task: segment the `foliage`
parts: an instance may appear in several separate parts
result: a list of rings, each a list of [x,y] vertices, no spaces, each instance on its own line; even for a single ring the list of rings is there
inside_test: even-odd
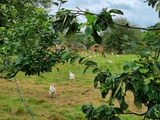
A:
[[[17,16],[21,17],[25,17],[29,12],[29,11],[33,10],[31,9],[31,5],[33,7],[40,7],[47,8],[52,6],[52,0],[44,0],[46,1],[42,0],[37,0],[39,1],[35,0],[30,1],[32,0],[24,0],[26,1],[22,0],[1,0],[0,3],[1,6],[6,5],[8,9],[12,8],[13,6],[17,12]],[[5,26],[5,25],[7,22],[6,17],[7,17],[4,12],[3,7],[0,11],[0,26]],[[27,10],[26,12],[26,9],[25,4],[29,4],[30,5],[30,9],[32,10]],[[55,3],[54,1],[53,5]],[[9,14],[9,11],[8,12]]]
[[[148,5],[154,7],[156,7],[156,11],[158,12],[159,16],[160,19],[160,1],[158,0],[146,0],[147,3],[148,1]]]
[[[125,96],[127,91],[132,91],[132,92],[134,96],[134,103],[137,108],[140,109],[142,108],[142,104],[146,106],[149,109],[144,113],[138,115],[144,116],[144,118],[160,119],[159,118],[159,106],[160,96],[158,95],[159,91],[159,87],[160,81],[159,82],[160,74],[159,52],[160,49],[159,42],[160,33],[157,31],[150,31],[152,32],[147,32],[146,36],[144,38],[144,42],[134,41],[136,40],[131,40],[129,43],[130,48],[133,48],[134,52],[138,55],[139,59],[132,62],[127,62],[125,63],[123,68],[124,72],[120,74],[116,75],[112,75],[110,71],[109,70],[103,71],[102,71],[95,77],[94,82],[94,87],[97,88],[99,83],[102,97],[103,98],[105,98],[107,94],[108,95],[109,91],[111,91],[109,102],[108,105],[113,107],[113,103],[116,98],[119,102],[120,107],[118,110],[122,111],[121,112],[116,114],[124,114],[125,110],[127,110],[128,106],[128,105],[125,100]],[[152,41],[150,35],[149,37],[150,34],[155,36]],[[87,115],[89,113],[85,112],[83,112]],[[97,116],[96,114],[92,116]],[[114,112],[116,112],[115,109]],[[99,114],[98,117],[100,117]],[[87,116],[86,117],[89,119]]]
[[[70,53],[69,55],[67,50],[63,51],[50,51],[49,48],[56,45],[58,41],[57,40],[59,33],[59,32],[63,32],[68,26],[70,26],[67,34],[69,34],[69,32],[74,32],[70,29],[74,27],[75,27],[76,22],[71,22],[74,18],[74,16],[68,14],[68,16],[65,16],[64,11],[58,13],[57,16],[56,20],[54,22],[54,16],[49,16],[46,11],[40,8],[36,7],[34,7],[28,4],[24,4],[23,11],[27,14],[20,15],[17,9],[13,6],[8,6],[2,3],[1,8],[3,11],[3,15],[5,15],[5,22],[6,22],[5,26],[0,28],[1,34],[1,43],[2,43],[0,47],[1,55],[1,65],[0,69],[1,73],[4,73],[5,77],[6,78],[10,78],[15,76],[19,71],[23,71],[26,75],[31,75],[36,74],[40,75],[41,72],[51,72],[53,66],[58,63],[60,62],[64,62],[71,57]],[[60,20],[62,24],[59,24]],[[10,57],[12,56],[17,56],[15,57]],[[57,22],[59,25],[58,27]],[[27,15],[27,20],[26,18]]]
[[[76,34],[69,38],[69,39],[66,44],[69,46],[70,46],[76,49],[81,48],[85,48],[89,49],[91,45],[92,47],[93,43],[94,45],[95,43],[92,37],[87,35],[83,33],[78,33]]]
[[[113,22],[115,22],[122,25],[123,25],[127,27],[116,26],[113,27],[115,28],[110,28],[105,31],[102,33],[102,37],[104,40],[106,45],[105,46],[105,47],[107,51],[111,51],[118,54],[122,54],[125,50],[125,52],[130,52],[132,51],[128,51],[128,49],[127,45],[131,38],[132,39],[136,40],[134,41],[139,41],[141,40],[141,36],[142,32],[140,30],[128,29],[127,26],[125,25],[130,24],[127,19],[123,18],[117,18],[113,20],[115,21]],[[127,37],[127,41],[126,39]],[[128,39],[129,37],[130,39]]]
[[[90,104],[84,105],[81,110],[85,113],[88,120],[108,120],[119,119],[119,114],[124,114],[128,107],[128,105],[125,100],[126,91],[131,91],[134,96],[134,103],[137,108],[141,109],[143,103],[148,109],[144,114],[131,113],[133,114],[143,116],[146,118],[159,119],[160,102],[159,87],[160,69],[159,56],[160,50],[159,41],[160,35],[159,31],[154,32],[152,31],[146,34],[144,40],[140,41],[136,38],[129,37],[130,31],[120,36],[113,37],[117,39],[123,39],[127,42],[128,48],[135,52],[140,59],[130,62],[126,62],[123,68],[123,72],[118,74],[114,75],[108,69],[106,70],[99,68],[97,63],[84,57],[80,57],[76,52],[72,52],[68,49],[51,51],[49,48],[57,45],[60,35],[64,34],[67,40],[78,32],[79,32],[81,28],[85,26],[85,34],[92,37],[97,44],[102,44],[102,38],[99,33],[117,25],[111,16],[114,14],[124,15],[122,11],[115,9],[109,10],[105,8],[98,14],[90,13],[89,11],[73,10],[60,9],[61,4],[65,3],[67,0],[60,0],[60,4],[54,1],[54,5],[59,6],[59,8],[55,15],[49,15],[46,11],[39,7],[35,7],[29,3],[23,4],[21,1],[19,5],[16,0],[15,0],[16,4],[0,4],[1,9],[0,14],[3,18],[1,19],[2,23],[0,27],[0,44],[1,42],[0,51],[0,72],[5,74],[5,78],[11,78],[17,75],[20,70],[26,74],[24,75],[33,75],[35,74],[40,75],[41,72],[51,72],[53,67],[58,63],[64,63],[70,60],[70,64],[79,59],[79,64],[83,64],[86,66],[84,73],[89,68],[94,66],[93,73],[99,72],[98,73],[94,80],[94,88],[100,88],[102,98],[106,98],[106,95],[111,91],[110,97],[108,105],[101,105],[96,109]],[[76,18],[78,15],[84,15],[88,19],[86,23],[79,24]],[[148,0],[149,5],[155,6],[156,5],[159,10],[159,1]],[[116,98],[119,102],[120,107],[114,107],[114,101]],[[150,36],[154,36],[154,40],[150,40]],[[21,5],[22,10],[16,9]],[[121,53],[123,49],[119,49],[119,53]],[[127,23],[124,27],[128,27]],[[119,31],[123,31],[121,27]],[[118,43],[113,46],[118,46]],[[118,30],[118,27],[114,28]],[[116,34],[116,31],[112,32]],[[124,41],[120,45],[124,44]]]
[[[111,14],[112,13],[121,14],[122,16],[123,12],[121,11],[116,9],[112,9],[108,11],[106,10],[108,9],[104,8],[99,15],[91,14],[90,13],[86,14],[85,15],[87,19],[87,24],[86,22],[87,26],[86,27],[85,32],[87,35],[91,35],[94,39],[95,42],[99,44],[103,43],[102,42],[102,39],[98,33],[98,32],[106,30],[108,26],[112,26],[114,22],[113,21]]]

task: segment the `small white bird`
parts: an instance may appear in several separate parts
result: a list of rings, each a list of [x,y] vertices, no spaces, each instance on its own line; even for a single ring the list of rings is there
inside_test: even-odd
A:
[[[113,63],[112,62],[114,61],[111,61],[109,58],[108,61],[109,63]]]
[[[55,95],[56,93],[56,88],[55,88],[53,83],[52,83],[49,88],[49,93],[52,99]]]
[[[75,76],[70,70],[69,73],[70,80],[74,80],[75,78]]]

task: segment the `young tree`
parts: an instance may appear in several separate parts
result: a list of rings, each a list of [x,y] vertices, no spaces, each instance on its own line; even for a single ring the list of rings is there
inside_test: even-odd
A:
[[[25,4],[29,4],[30,5],[30,9],[31,9],[31,5],[33,7],[32,10],[34,7],[38,7],[47,8],[51,7],[53,3],[52,0],[44,0],[46,1],[42,0],[35,0],[29,1],[31,0],[24,0],[26,1],[22,0],[1,0],[0,3],[1,6],[4,5],[8,7],[8,9],[12,7],[14,7],[17,12],[17,16],[25,17],[28,13],[29,15],[29,10],[27,11],[26,12],[25,5]],[[5,13],[4,15],[4,11],[2,8],[0,11],[0,26],[3,26],[7,23]]]
[[[75,16],[69,16],[71,17],[67,18],[66,19],[64,15],[60,15],[64,12],[57,14],[57,18],[55,21],[55,16],[48,15],[47,11],[44,10],[38,7],[34,7],[28,3],[27,4],[23,4],[22,8],[21,8],[25,14],[20,13],[18,8],[18,11],[14,5],[15,4],[11,5],[1,4],[0,6],[4,16],[5,25],[0,27],[0,38],[1,44],[0,48],[1,54],[0,61],[1,65],[0,67],[0,71],[5,76],[1,76],[7,78],[11,78],[15,76],[19,71],[23,71],[26,75],[31,75],[36,74],[40,75],[41,72],[46,72],[51,71],[53,66],[57,63],[60,62],[64,62],[68,57],[67,51],[51,51],[47,48],[54,46],[59,42],[58,40],[59,32],[63,32],[70,24],[73,20]],[[63,21],[59,21],[61,23],[58,23],[58,17],[62,17]],[[16,56],[17,57],[12,57],[12,56]],[[63,27],[61,26],[65,24]],[[64,19],[66,20],[65,22]]]

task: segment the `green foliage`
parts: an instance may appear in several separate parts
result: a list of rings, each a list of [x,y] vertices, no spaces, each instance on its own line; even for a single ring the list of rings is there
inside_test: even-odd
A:
[[[11,78],[17,75],[18,72],[21,71],[30,76],[35,74],[39,75],[45,72],[51,72],[54,66],[59,63],[64,63],[70,60],[70,64],[78,60],[79,64],[83,64],[87,67],[84,70],[84,74],[88,68],[93,67],[92,73],[98,73],[94,80],[94,88],[100,88],[102,98],[106,98],[110,91],[111,91],[108,105],[100,105],[97,109],[93,108],[92,104],[83,105],[82,110],[88,120],[112,120],[114,119],[119,120],[118,114],[125,114],[125,112],[128,108],[128,104],[126,103],[125,96],[127,91],[131,91],[134,96],[134,105],[140,110],[144,104],[148,109],[144,114],[139,114],[145,118],[159,119],[160,101],[159,89],[160,83],[160,68],[159,55],[160,49],[159,42],[160,35],[159,31],[155,32],[151,31],[144,33],[144,38],[141,42],[141,31],[129,30],[127,29],[128,21],[123,19],[117,21],[126,26],[125,28],[115,26],[112,16],[113,13],[123,15],[122,11],[115,9],[108,10],[104,7],[99,14],[94,14],[87,11],[78,11],[67,10],[63,8],[61,10],[60,5],[68,1],[64,0],[59,0],[59,2],[53,2],[54,5],[59,6],[58,10],[55,15],[48,15],[47,11],[37,6],[37,1],[30,2],[26,1],[24,2],[16,0],[12,2],[2,1],[0,5],[0,23],[0,72],[5,74],[4,78]],[[68,49],[50,50],[51,47],[54,47],[61,42],[60,38],[64,35],[64,39],[68,40],[76,34],[83,26],[86,26],[85,30],[85,34],[92,37],[94,41],[99,44],[103,43],[100,33],[110,29],[114,27],[115,28],[111,33],[107,31],[109,35],[107,42],[108,47],[116,49],[118,54],[121,54],[123,50],[130,50],[137,54],[140,59],[130,62],[126,62],[123,67],[123,73],[113,74],[108,69],[104,70],[99,67],[97,63],[84,57],[80,57],[76,52],[71,51]],[[76,16],[82,14],[88,19],[86,23],[78,24]],[[159,0],[147,0],[149,5],[156,6],[156,10],[159,10]],[[114,100],[117,99],[119,103],[119,107],[114,107]],[[47,2],[41,1],[41,5]]]
[[[122,54],[124,50],[127,54],[127,52],[132,52],[133,54],[133,51],[129,51],[128,46],[127,48],[128,41],[129,43],[131,38],[132,39],[135,41],[140,41],[141,39],[142,32],[139,30],[130,29],[126,27],[114,26],[116,27],[108,29],[102,33],[102,37],[104,40],[106,44],[106,47],[107,51],[111,51],[118,54]],[[116,23],[123,25],[126,25],[127,23],[131,24],[124,18],[118,18],[114,20]]]
[[[99,12],[101,13],[97,15],[89,13],[85,14],[85,15],[87,19],[87,25],[85,31],[86,34],[91,35],[94,39],[95,42],[99,44],[103,43],[102,42],[102,38],[99,34],[98,32],[106,30],[109,27],[107,26],[111,26],[114,23],[112,17],[111,13],[114,13],[123,15],[123,12],[119,10],[115,9],[112,9],[109,11],[108,12],[106,8],[103,8],[101,12]]]
[[[119,110],[123,112],[117,114],[123,114],[128,107],[128,105],[125,100],[125,96],[127,91],[131,91],[133,93],[134,97],[134,103],[137,108],[140,109],[142,108],[142,104],[146,106],[149,109],[144,113],[139,115],[144,115],[145,118],[159,119],[159,105],[160,97],[158,93],[160,89],[159,90],[160,80],[159,82],[160,74],[159,52],[160,48],[158,42],[159,44],[159,40],[160,35],[159,33],[152,31],[148,31],[150,32],[146,32],[143,41],[139,42],[140,41],[130,40],[130,41],[128,45],[130,49],[131,49],[137,54],[139,59],[131,62],[125,62],[123,68],[123,72],[120,74],[116,75],[112,75],[110,71],[108,70],[101,70],[94,80],[94,87],[100,87],[101,94],[102,98],[106,98],[106,94],[107,96],[111,90],[110,97],[108,103],[108,105],[112,108],[115,99],[119,100]],[[149,38],[152,38],[153,35],[153,40]]]
[[[49,48],[54,46],[58,43],[57,39],[59,35],[59,32],[61,32],[65,31],[65,29],[69,28],[67,34],[68,37],[71,34],[76,32],[78,28],[78,23],[77,23],[74,15],[71,15],[69,11],[66,12],[63,10],[57,13],[57,17],[55,21],[53,16],[49,16],[46,11],[40,8],[34,7],[28,4],[23,4],[22,8],[24,13],[25,12],[27,13],[25,14],[20,14],[16,7],[4,5],[2,3],[1,7],[3,11],[3,15],[7,16],[5,18],[6,22],[4,27],[1,27],[1,35],[0,33],[2,43],[0,47],[2,48],[0,50],[1,54],[1,69],[0,67],[1,73],[4,73],[6,79],[7,78],[11,78],[13,77],[20,71],[24,72],[27,75],[31,75],[35,74],[40,75],[41,72],[49,72],[53,71],[51,70],[53,66],[58,63],[63,62],[63,63],[71,57],[69,50],[55,51],[50,51]],[[14,60],[13,58],[9,56],[16,56]],[[15,3],[16,6],[19,3]]]
[[[147,0],[144,2],[148,2],[148,5],[154,7],[156,7],[156,11],[158,11],[159,17],[160,19],[160,1],[158,0]]]
[[[89,120],[119,120],[121,119],[114,114],[120,113],[123,112],[119,110],[121,109],[116,108],[112,108],[105,105],[102,105],[100,106],[96,109],[92,107],[92,104],[89,104],[82,106],[82,111],[85,115],[86,113],[86,119]]]

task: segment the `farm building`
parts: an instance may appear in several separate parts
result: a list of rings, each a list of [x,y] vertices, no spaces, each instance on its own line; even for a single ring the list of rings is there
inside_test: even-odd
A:
[[[90,49],[91,52],[102,52],[103,50],[103,46],[98,44],[95,44],[91,46]]]

